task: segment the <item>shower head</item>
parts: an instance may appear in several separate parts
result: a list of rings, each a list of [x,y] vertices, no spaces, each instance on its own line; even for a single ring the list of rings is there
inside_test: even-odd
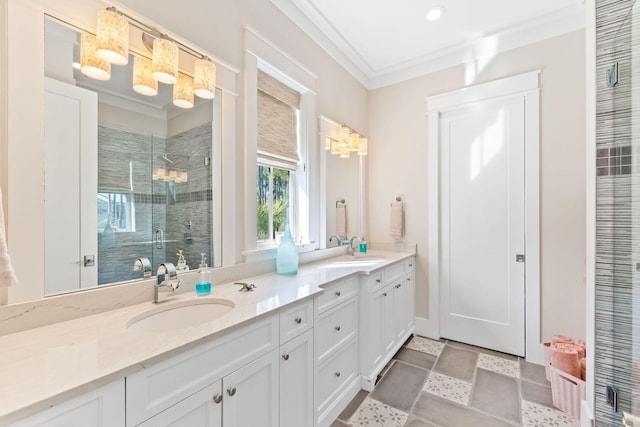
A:
[[[175,162],[173,161],[169,158],[169,153],[165,153],[162,155],[162,159],[172,164]]]

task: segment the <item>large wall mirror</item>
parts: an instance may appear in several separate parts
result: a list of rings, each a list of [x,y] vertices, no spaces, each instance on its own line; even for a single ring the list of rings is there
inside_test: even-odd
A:
[[[174,106],[172,86],[159,83],[157,96],[143,96],[132,89],[134,56],[150,56],[140,39],[133,49],[127,65],[111,67],[111,79],[104,81],[89,78],[72,65],[79,63],[82,31],[47,16],[45,20],[45,138],[45,296],[139,279],[143,272],[132,269],[136,260],[142,257],[150,259],[154,275],[159,264],[169,260],[181,269],[197,269],[202,252],[211,266],[221,266],[220,184],[221,92],[212,101],[196,97],[192,109]]]

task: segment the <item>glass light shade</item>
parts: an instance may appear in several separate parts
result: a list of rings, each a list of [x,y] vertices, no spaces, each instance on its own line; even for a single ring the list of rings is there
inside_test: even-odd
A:
[[[118,13],[114,10],[105,9],[98,12],[97,28],[96,35],[96,52],[99,57],[113,64],[120,65],[125,65],[128,63],[129,47],[129,23],[126,17]]]
[[[173,104],[181,108],[192,108],[194,105],[194,85],[193,78],[183,74],[180,74],[176,83],[173,88]]]
[[[111,76],[111,64],[108,62],[96,56],[96,39],[94,35],[87,33],[82,33],[81,38],[81,49],[80,68],[82,73],[88,77],[98,80],[109,80]]]
[[[198,59],[195,61],[194,72],[194,92],[196,96],[205,99],[212,99],[215,97],[216,83],[216,67],[214,63],[207,59]]]
[[[188,172],[184,171],[181,171],[177,173],[177,176],[175,182],[178,183],[184,183],[188,182]]]
[[[350,156],[350,152],[348,144],[347,146],[341,146],[340,148],[340,152],[339,157],[342,158],[349,158]]]
[[[343,146],[348,145],[348,139],[351,132],[351,131],[348,127],[344,126],[342,126],[339,131],[338,138],[338,142],[340,146]]]
[[[368,139],[363,137],[359,139],[359,142],[357,154],[360,155],[367,155],[368,153]]]
[[[360,136],[360,135],[354,132],[349,135],[348,143],[349,151],[357,151],[358,149],[359,141],[361,137]]]
[[[329,150],[331,149],[332,139],[328,137],[325,137],[325,150]]]
[[[330,153],[333,154],[337,155],[340,154],[340,146],[338,142],[339,141],[331,140]]]
[[[150,59],[140,56],[134,56],[133,73],[133,90],[136,92],[146,96],[154,96],[158,94],[158,82],[152,75],[152,62]]]
[[[178,79],[179,48],[174,42],[168,39],[160,38],[155,38],[153,44],[153,49],[152,72],[153,77],[160,82],[168,84],[175,84]]]

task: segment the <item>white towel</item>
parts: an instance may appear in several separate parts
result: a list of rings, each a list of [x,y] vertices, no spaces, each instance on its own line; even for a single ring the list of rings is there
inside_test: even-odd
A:
[[[2,192],[0,188],[0,287],[8,287],[17,284],[17,280],[13,270],[10,258],[8,253],[6,241],[6,235],[4,223],[4,218],[2,200]]]
[[[395,239],[400,239],[404,236],[405,232],[404,219],[404,212],[403,205],[392,205],[390,213],[390,236]]]
[[[336,207],[336,230],[335,234],[339,237],[347,237],[347,226],[346,205]]]
[[[623,412],[623,421],[625,426],[632,427],[640,427],[640,417],[639,417]]]

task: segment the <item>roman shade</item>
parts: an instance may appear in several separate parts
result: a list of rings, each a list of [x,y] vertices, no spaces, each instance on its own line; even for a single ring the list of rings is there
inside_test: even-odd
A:
[[[274,78],[259,70],[258,79],[257,109],[258,115],[258,131],[257,152],[258,164],[273,166],[283,169],[295,171],[300,160],[298,152],[297,131],[297,114],[300,103],[300,94]]]

